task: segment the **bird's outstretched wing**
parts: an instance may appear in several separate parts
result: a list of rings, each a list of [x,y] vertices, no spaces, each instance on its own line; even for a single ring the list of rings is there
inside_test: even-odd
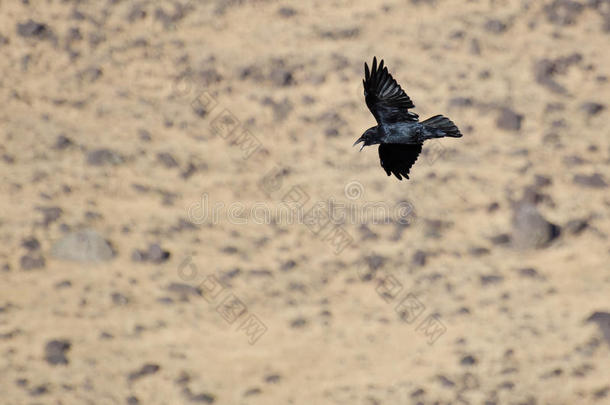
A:
[[[407,110],[410,108],[414,108],[414,104],[408,96],[384,66],[384,62],[382,59],[378,67],[376,56],[374,58],[371,71],[365,62],[365,79],[363,80],[365,100],[368,107],[379,124],[409,121],[418,121],[418,115]]]
[[[422,144],[385,144],[383,143],[379,145],[379,154],[381,165],[388,175],[394,174],[401,181],[403,176],[408,179],[410,179],[408,175],[411,168],[417,159],[422,150]]]

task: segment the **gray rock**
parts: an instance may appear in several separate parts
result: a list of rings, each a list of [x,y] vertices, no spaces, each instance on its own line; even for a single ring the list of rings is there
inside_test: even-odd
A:
[[[500,113],[496,121],[496,124],[498,128],[511,131],[520,131],[522,122],[523,118],[523,115],[517,113],[509,108],[503,108]]]
[[[37,269],[45,267],[45,259],[40,253],[30,252],[25,255],[21,257],[20,262],[21,268],[24,270],[30,270]]]
[[[52,340],[48,342],[45,347],[45,359],[49,364],[53,365],[64,364],[68,364],[69,362],[66,356],[66,352],[71,348],[71,344],[68,340],[62,339],[60,340]]]
[[[112,165],[116,165],[121,164],[124,160],[122,156],[116,152],[105,148],[93,150],[88,152],[86,159],[88,164],[94,166],[101,166],[109,164]]]
[[[110,260],[116,255],[109,243],[96,231],[92,229],[86,229],[79,231],[70,233],[65,236],[54,244],[51,250],[52,255],[58,259],[85,262],[102,262]]]
[[[608,184],[600,173],[594,173],[590,175],[575,175],[573,180],[575,184],[577,184],[588,187],[597,188],[607,188]]]
[[[50,29],[46,24],[42,23],[36,22],[31,19],[26,22],[17,24],[17,33],[21,36],[28,38],[34,38],[43,39],[52,36],[52,33]]]
[[[603,312],[599,311],[594,313],[585,321],[596,323],[600,329],[608,345],[610,345],[610,312]]]
[[[544,218],[538,211],[535,205],[526,201],[522,201],[515,204],[513,208],[512,233],[512,240],[514,247],[521,249],[541,248],[546,246],[559,235],[560,230],[558,226],[551,223]]]

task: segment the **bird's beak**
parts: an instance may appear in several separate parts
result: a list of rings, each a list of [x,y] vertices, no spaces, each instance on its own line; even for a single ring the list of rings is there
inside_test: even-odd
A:
[[[364,140],[362,137],[358,139],[353,145],[354,146],[356,146],[358,143],[363,142],[363,144],[361,148],[360,149],[361,152],[364,147],[365,147]]]

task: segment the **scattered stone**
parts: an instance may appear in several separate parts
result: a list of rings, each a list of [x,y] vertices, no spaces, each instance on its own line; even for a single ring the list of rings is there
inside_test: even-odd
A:
[[[427,261],[427,253],[421,250],[417,250],[414,254],[412,258],[412,264],[417,267],[424,267]]]
[[[178,162],[175,159],[170,153],[166,152],[161,152],[157,154],[157,159],[167,168],[173,168],[178,166]]]
[[[597,172],[590,175],[575,175],[573,180],[575,184],[576,184],[588,187],[597,188],[605,188],[609,186],[601,174]]]
[[[116,255],[109,243],[96,231],[92,229],[86,229],[80,231],[69,233],[53,245],[51,251],[53,256],[59,259],[84,262],[102,262],[110,260]]]
[[[158,264],[164,262],[168,260],[170,256],[170,252],[161,248],[158,244],[150,244],[147,250],[134,250],[132,254],[132,260],[138,262],[150,262]]]
[[[482,285],[497,284],[503,281],[504,281],[504,277],[500,275],[481,275],[480,277],[480,281]]]
[[[17,24],[17,33],[21,36],[28,38],[34,38],[43,39],[51,37],[52,33],[50,29],[47,25],[43,23],[36,22],[31,19],[26,22]]]
[[[496,34],[500,34],[507,30],[508,27],[507,24],[497,19],[489,19],[485,24],[484,28],[489,32]]]
[[[493,236],[489,239],[495,245],[504,245],[510,243],[511,239],[509,234],[500,234]]]
[[[128,374],[128,381],[132,382],[143,377],[157,373],[159,371],[160,367],[159,365],[149,363],[144,365],[139,369]]]
[[[570,0],[555,0],[544,7],[544,9],[548,21],[554,24],[562,26],[570,25],[575,23],[577,18],[582,12],[584,8],[583,4]]]
[[[468,97],[454,97],[449,100],[449,107],[456,107],[460,108],[471,107],[474,105],[472,98]]]
[[[115,292],[111,294],[111,296],[112,302],[116,305],[122,306],[128,304],[129,302],[129,298],[124,295],[123,294],[118,292]]]
[[[466,355],[460,360],[460,364],[464,366],[468,366],[473,365],[477,363],[477,361],[475,357],[471,355]]]
[[[307,323],[307,320],[304,318],[302,316],[291,321],[290,326],[293,328],[300,328],[304,327]]]
[[[270,374],[272,375],[267,375],[264,379],[265,382],[271,384],[277,384],[281,380],[281,376],[277,374]]]
[[[515,204],[513,208],[512,233],[512,239],[513,245],[517,248],[522,249],[541,248],[546,246],[553,240],[559,236],[560,230],[558,226],[547,221],[538,211],[534,204],[525,200]]]
[[[126,401],[127,405],[139,405],[140,403],[139,399],[137,397],[133,396],[130,396],[126,398]]]
[[[60,207],[54,206],[50,206],[48,207],[36,207],[36,210],[42,212],[43,216],[42,226],[47,227],[51,224],[59,219],[63,213],[63,211]]]
[[[486,255],[490,253],[490,251],[489,249],[484,247],[477,246],[469,249],[470,254],[474,256],[481,256]]]
[[[202,290],[185,283],[171,282],[166,288],[167,291],[180,295],[182,300],[188,300],[188,296],[193,296],[198,297],[202,296]]]
[[[20,258],[20,265],[22,269],[27,271],[42,268],[44,268],[46,263],[44,257],[39,253],[30,252]]]
[[[45,359],[49,364],[53,365],[64,364],[68,364],[69,362],[66,356],[66,352],[72,347],[70,341],[63,339],[58,340],[52,340],[48,342],[45,347]]]
[[[352,28],[338,29],[322,31],[319,35],[323,38],[334,40],[348,39],[358,37],[360,33],[360,28],[356,27]]]
[[[518,270],[519,275],[523,277],[529,278],[540,279],[544,279],[544,276],[540,275],[536,269],[532,268],[523,268]]]
[[[603,312],[595,312],[585,321],[596,323],[601,331],[608,345],[610,345],[610,312]]]
[[[34,237],[30,237],[28,238],[23,240],[22,242],[22,246],[26,248],[29,251],[35,251],[40,249],[40,244],[38,240]]]
[[[582,104],[581,103],[580,109],[587,114],[587,115],[592,116],[596,115],[605,109],[605,105],[599,103],[593,102],[586,102]]]
[[[69,138],[62,134],[57,137],[57,138],[55,142],[54,149],[61,150],[67,149],[69,147],[73,145],[74,145],[73,141]]]
[[[512,109],[508,108],[503,108],[500,113],[496,121],[496,124],[498,128],[509,131],[520,131],[523,119],[523,115],[516,113]]]
[[[189,388],[185,387],[183,391],[184,395],[187,397],[189,401],[194,402],[198,402],[203,403],[210,404],[214,403],[216,399],[214,395],[209,393],[205,393],[193,394]]]
[[[124,159],[120,154],[110,149],[103,148],[90,151],[87,153],[86,160],[88,164],[94,166],[113,165],[117,165],[123,163]]]
[[[588,228],[589,224],[588,220],[586,219],[574,219],[567,222],[564,228],[565,228],[566,233],[574,235],[577,235],[584,231],[584,230]]]
[[[555,75],[566,73],[569,67],[580,62],[582,59],[582,55],[578,53],[574,53],[567,56],[554,59],[543,59],[537,62],[534,66],[534,75],[537,82],[552,91],[559,94],[564,94],[568,91],[565,88],[555,81]]]
[[[284,6],[286,7],[282,7],[278,10],[278,14],[283,17],[287,18],[292,17],[297,14],[296,10],[294,8]]]
[[[280,266],[280,270],[285,272],[286,271],[292,270],[295,266],[296,268],[296,262],[293,260],[289,260],[285,262]]]

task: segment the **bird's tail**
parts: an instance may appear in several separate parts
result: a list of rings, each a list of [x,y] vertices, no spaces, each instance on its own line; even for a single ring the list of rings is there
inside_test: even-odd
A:
[[[461,133],[457,126],[448,118],[441,115],[437,115],[420,122],[424,125],[432,129],[430,136],[432,138],[445,137],[443,136],[454,137],[462,137]]]

